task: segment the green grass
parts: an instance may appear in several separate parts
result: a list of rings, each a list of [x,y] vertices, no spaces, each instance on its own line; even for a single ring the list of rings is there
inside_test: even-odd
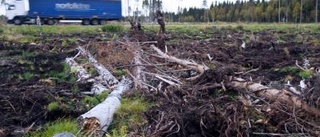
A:
[[[102,31],[105,32],[119,33],[124,31],[124,29],[125,29],[123,25],[113,24],[107,24],[109,25],[105,25],[101,27]]]
[[[300,71],[298,75],[302,78],[305,79],[307,79],[311,77],[313,73],[311,70],[303,70],[301,71]]]
[[[31,132],[26,135],[28,137],[51,137],[55,134],[63,132],[69,132],[74,134],[75,135],[78,131],[80,129],[78,129],[76,120],[72,119],[61,119],[56,121],[45,125],[43,130]]]
[[[284,73],[292,74],[296,74],[300,71],[299,70],[296,66],[288,66],[286,67],[281,68],[277,71]]]
[[[37,42],[37,38],[42,34],[77,34],[81,33],[90,34],[98,34],[102,32],[100,31],[106,32],[119,33],[130,29],[130,25],[123,25],[123,23],[117,24],[109,24],[101,26],[93,26],[71,25],[64,25],[42,26],[40,27],[32,25],[24,25],[20,26],[8,25],[2,25],[0,29],[0,35],[2,34],[1,38],[8,41],[12,41],[24,43],[28,43]],[[198,32],[209,31],[218,31],[222,28],[225,28],[239,30],[246,30],[254,32],[265,30],[270,30],[283,31],[292,33],[303,32],[320,33],[320,24],[305,24],[281,23],[234,23],[216,22],[214,23],[168,23],[166,26],[166,30],[169,32],[173,32],[185,34],[198,35],[202,34]],[[143,28],[146,32],[157,33],[159,29],[159,24],[142,24]],[[75,42],[71,39],[66,42],[69,43]]]
[[[34,74],[30,72],[26,72],[22,74],[22,78],[26,80],[29,80],[34,77]]]
[[[72,82],[76,82],[77,78],[76,79],[75,73],[74,75],[71,71],[71,68],[69,67],[67,63],[63,62],[62,64],[61,62],[62,68],[62,70],[55,70],[51,71],[46,74],[44,74],[48,77],[49,77],[62,81]]]
[[[125,136],[128,132],[130,125],[135,125],[139,127],[143,125],[147,122],[143,117],[143,113],[153,106],[153,104],[145,100],[138,95],[134,96],[136,97],[130,97],[122,99],[120,108],[116,111],[113,122],[110,126],[110,128],[108,128],[112,131],[106,136],[119,137]]]

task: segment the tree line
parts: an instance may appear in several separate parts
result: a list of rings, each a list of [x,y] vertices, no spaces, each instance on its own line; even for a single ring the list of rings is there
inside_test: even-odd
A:
[[[173,22],[211,22],[215,21],[234,22],[293,22],[297,23],[308,22],[318,22],[318,0],[268,0],[270,1],[262,0],[250,0],[248,1],[238,0],[235,2],[231,2],[225,1],[221,3],[216,2],[212,3],[208,8],[206,4],[206,0],[204,0],[202,8],[196,8],[192,7],[188,9],[186,8],[178,8],[178,13],[172,12],[166,12],[164,13],[166,21]],[[160,7],[165,6],[164,4]]]

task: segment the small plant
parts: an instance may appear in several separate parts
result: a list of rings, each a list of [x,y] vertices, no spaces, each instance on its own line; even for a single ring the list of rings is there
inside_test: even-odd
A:
[[[47,109],[48,111],[52,111],[59,110],[59,103],[57,102],[52,102],[48,104]]]
[[[125,28],[121,25],[117,25],[111,24],[113,25],[105,25],[101,27],[103,28],[101,28],[103,32],[110,32],[115,33],[122,32],[124,29]]]

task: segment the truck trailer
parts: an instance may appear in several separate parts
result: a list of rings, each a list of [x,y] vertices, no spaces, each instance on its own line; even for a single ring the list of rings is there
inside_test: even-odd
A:
[[[8,19],[8,23],[14,24],[18,25],[26,23],[36,23],[36,19],[40,20],[42,24],[52,25],[62,20],[76,20],[81,21],[83,25],[96,25],[101,24],[102,21],[116,20],[120,20],[122,18],[121,11],[121,0],[7,0],[5,4],[6,4],[6,15]]]

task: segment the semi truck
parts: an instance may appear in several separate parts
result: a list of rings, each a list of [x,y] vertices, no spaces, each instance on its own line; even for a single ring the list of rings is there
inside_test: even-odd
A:
[[[99,25],[103,21],[115,20],[119,20],[122,18],[121,9],[121,0],[6,0],[6,15],[9,23],[13,24],[18,25],[26,23],[35,23],[40,20],[42,24],[52,25],[61,21],[69,20],[76,21],[80,21],[84,25]]]

